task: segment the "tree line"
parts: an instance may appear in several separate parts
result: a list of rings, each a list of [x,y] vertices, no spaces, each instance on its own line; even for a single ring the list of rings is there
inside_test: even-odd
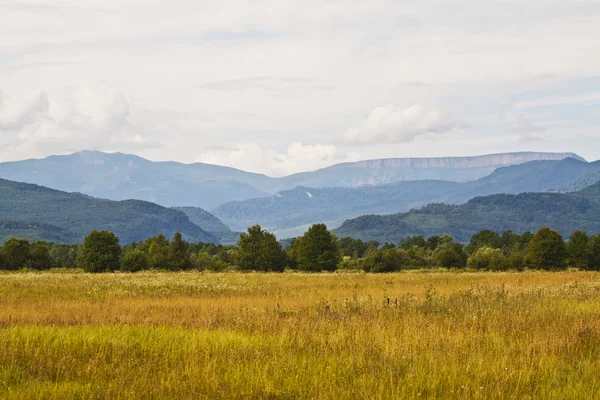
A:
[[[592,236],[581,230],[574,231],[567,241],[557,232],[547,227],[541,228],[537,232],[518,234],[508,231],[499,234],[490,230],[483,230],[472,236],[468,244],[459,243],[449,235],[425,237],[421,236],[410,236],[396,244],[371,242],[350,238],[339,239],[322,224],[313,224],[303,236],[290,240],[285,247],[269,232],[256,225],[240,235],[237,245],[226,246],[200,242],[188,243],[178,231],[171,240],[162,235],[151,237],[143,241],[121,246],[115,233],[104,230],[91,232],[80,245],[69,245],[14,238],[8,239],[0,249],[0,269],[11,270],[26,268],[41,270],[53,268],[80,268],[88,272],[135,272],[145,270],[197,270],[224,271],[228,270],[281,272],[287,269],[309,272],[345,270],[359,270],[376,273],[425,268],[462,268],[497,271],[532,269],[555,270],[574,268],[585,270],[600,270],[600,234]]]

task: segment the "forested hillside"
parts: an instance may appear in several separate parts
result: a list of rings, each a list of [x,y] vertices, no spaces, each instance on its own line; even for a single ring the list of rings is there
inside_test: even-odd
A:
[[[190,218],[191,222],[213,235],[218,239],[219,243],[227,245],[236,243],[240,232],[234,232],[218,218],[212,214],[198,207],[176,207],[174,208],[185,213]]]
[[[329,226],[337,227],[345,220],[367,214],[389,214],[402,212],[431,203],[461,204],[475,197],[501,193],[512,194],[553,191],[558,187],[566,188],[570,186],[579,190],[584,183],[592,184],[600,180],[600,165],[571,158],[558,161],[534,161],[522,164],[499,168],[491,174],[475,181],[462,183],[445,181],[410,181],[386,185],[366,186],[355,188],[318,188],[300,187],[268,197],[227,203],[217,208],[213,212],[226,223],[239,231],[250,225],[259,223],[269,229],[279,232],[282,238],[302,234],[307,225],[319,222],[326,222]]]
[[[566,235],[579,228],[594,234],[600,232],[600,182],[579,192],[570,194],[552,193],[527,193],[516,195],[501,194],[475,198],[462,205],[432,204],[417,210],[387,216],[369,215],[346,221],[336,232],[341,237],[352,237],[361,239],[395,243],[409,236],[420,235],[427,236],[449,234],[459,241],[466,242],[476,232],[487,229],[497,232],[508,230],[518,233],[536,230],[546,225]]]
[[[96,199],[85,195],[58,191],[35,185],[14,182],[0,179],[0,241],[12,236],[25,237],[35,240],[45,240],[66,243],[79,243],[87,233],[95,229],[106,229],[114,232],[121,238],[122,244],[141,240],[159,233],[169,236],[180,230],[187,239],[193,241],[216,242],[216,238],[191,222],[183,212],[140,200],[115,201]]]

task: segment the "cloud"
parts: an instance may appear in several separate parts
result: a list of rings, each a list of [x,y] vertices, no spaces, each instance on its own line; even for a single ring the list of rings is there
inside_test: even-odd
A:
[[[276,148],[284,155],[289,142],[330,143],[336,140],[361,144],[360,154],[368,158],[402,155],[460,155],[469,141],[478,142],[476,152],[497,152],[497,144],[489,138],[502,136],[511,140],[503,149],[533,150],[530,143],[520,143],[514,126],[519,113],[549,115],[562,123],[552,125],[552,136],[545,137],[545,150],[562,150],[573,132],[590,132],[590,140],[570,141],[571,150],[582,152],[588,158],[599,158],[600,147],[593,135],[600,123],[598,111],[600,58],[597,50],[600,33],[600,2],[592,0],[554,2],[532,0],[524,13],[522,2],[461,0],[448,4],[434,0],[415,2],[388,0],[359,1],[203,0],[179,0],[176,7],[165,1],[110,0],[8,1],[0,5],[0,88],[16,100],[5,98],[0,131],[0,155],[2,159],[34,156],[93,147],[116,150],[134,150],[149,158],[190,162],[207,149],[217,148],[225,143],[255,143],[263,149]],[[393,118],[399,108],[378,120],[377,129],[362,119],[374,106],[423,104],[424,108],[417,118],[400,122]],[[63,93],[104,79],[125,97],[94,101],[79,93],[74,101],[64,98]],[[452,131],[453,117],[442,111],[456,104],[468,104],[471,129],[462,131],[466,142],[460,142],[456,133],[443,136],[439,132]],[[514,105],[501,120],[496,105],[502,99]],[[418,140],[428,130],[437,135],[435,140]],[[47,93],[48,109],[44,110],[42,93]],[[310,161],[300,169],[314,168]]]
[[[360,159],[360,155],[355,152],[348,153],[340,152],[335,146],[318,144],[314,145],[306,145],[300,142],[295,142],[289,146],[285,152],[281,153],[269,149],[265,149],[258,145],[252,143],[238,144],[230,148],[213,149],[201,154],[197,159],[198,162],[228,166],[254,172],[262,173],[272,176],[283,176],[300,171],[304,171],[308,168],[317,169],[341,162],[356,161]]]
[[[299,78],[285,78],[268,76],[262,77],[249,77],[225,80],[217,81],[203,84],[198,86],[201,89],[231,92],[247,90],[261,90],[269,92],[279,93],[302,90],[330,90],[333,88],[323,85],[317,85],[309,79]]]
[[[20,102],[13,101],[3,96],[0,92],[0,131],[13,130],[17,130],[34,123],[43,117],[48,112],[49,104],[48,98],[46,92],[41,92],[33,96],[29,96]]]
[[[464,127],[465,123],[438,109],[429,109],[419,104],[404,108],[391,104],[386,106],[374,108],[360,126],[348,130],[345,134],[344,139],[347,143],[354,144],[381,143],[393,143],[412,142],[416,137],[429,133],[443,133]]]
[[[102,150],[133,150],[137,151],[156,146],[156,142],[148,139],[145,134],[150,129],[133,115],[131,102],[122,93],[105,85],[83,86],[65,90],[60,97],[51,98],[47,93],[42,91],[35,95],[20,99],[12,99],[5,96],[0,97],[0,140],[3,144],[0,156],[2,161],[89,149]]]
[[[545,126],[537,125],[532,122],[527,118],[524,115],[520,114],[517,120],[516,127],[516,132],[520,133],[519,140],[521,142],[529,142],[542,140],[543,138],[535,134],[548,130]]]

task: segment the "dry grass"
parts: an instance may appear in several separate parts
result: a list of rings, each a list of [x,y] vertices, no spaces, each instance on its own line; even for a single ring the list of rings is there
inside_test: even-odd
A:
[[[265,274],[155,273],[94,275],[71,273],[13,273],[0,275],[0,398],[162,398],[486,398],[600,399],[600,274],[579,272],[469,273],[415,272],[385,275],[343,274]]]

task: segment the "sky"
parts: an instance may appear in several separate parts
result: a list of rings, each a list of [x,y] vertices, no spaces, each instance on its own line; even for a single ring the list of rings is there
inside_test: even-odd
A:
[[[213,163],[276,176],[320,168],[337,163],[375,158],[460,156],[519,151],[572,151],[591,161],[600,159],[600,0],[501,0],[408,1],[396,0],[189,0],[98,0],[0,1],[0,162],[89,150],[131,153],[153,160]]]

